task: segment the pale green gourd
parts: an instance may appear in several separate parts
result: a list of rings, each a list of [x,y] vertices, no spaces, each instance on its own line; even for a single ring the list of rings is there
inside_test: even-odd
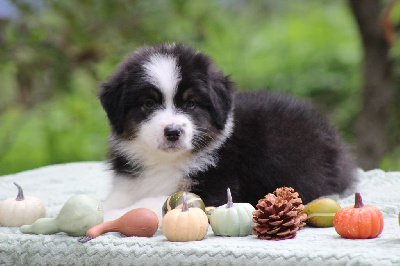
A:
[[[204,212],[205,210],[205,206],[203,200],[197,195],[196,194],[185,191],[179,191],[168,197],[164,204],[162,208],[162,215],[164,216],[167,212],[177,208],[181,209],[183,204],[183,193],[186,193],[186,197],[188,206],[189,208],[194,207],[201,208]]]
[[[227,191],[228,197],[228,203],[224,205],[220,206],[213,211],[210,217],[210,224],[215,235],[228,236],[244,236],[252,234],[252,225],[254,224],[252,220],[253,216],[252,213],[255,209],[251,204],[247,203],[235,203],[233,204],[230,190],[228,187]]]
[[[71,236],[84,236],[87,230],[96,225],[102,223],[104,218],[102,205],[99,200],[92,196],[80,194],[82,195],[76,195],[67,200],[57,216],[53,218],[40,218],[31,225],[25,225],[20,227],[20,231],[23,233],[38,234],[54,234],[60,232],[64,232]]]

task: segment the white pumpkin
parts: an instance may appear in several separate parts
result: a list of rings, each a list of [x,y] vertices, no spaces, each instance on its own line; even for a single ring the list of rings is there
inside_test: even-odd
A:
[[[171,210],[164,215],[162,222],[162,231],[166,238],[170,241],[176,241],[180,242],[191,241],[195,241],[202,240],[207,233],[209,225],[207,216],[203,210],[199,208],[195,207],[188,208],[186,196],[186,192],[183,192],[182,197],[182,209],[175,209]]]
[[[14,184],[18,189],[18,194],[16,198],[10,198],[0,202],[0,225],[8,227],[18,227],[24,225],[29,225],[36,221],[37,219],[45,217],[46,213],[44,204],[39,198],[28,196],[24,197],[22,189],[19,185],[14,182]]]
[[[228,236],[246,236],[252,234],[252,225],[254,224],[252,220],[253,216],[252,213],[255,209],[251,204],[247,203],[233,203],[231,193],[229,187],[227,190],[228,202],[227,204],[220,206],[214,210],[210,216],[210,224],[215,235]]]

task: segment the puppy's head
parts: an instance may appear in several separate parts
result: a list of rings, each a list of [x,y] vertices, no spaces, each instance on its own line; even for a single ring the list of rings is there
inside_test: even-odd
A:
[[[227,134],[230,129],[227,125],[231,119],[232,107],[232,84],[226,76],[215,66],[210,57],[182,45],[173,44],[142,48],[133,53],[122,62],[108,81],[102,84],[102,89],[100,93],[100,100],[107,114],[114,135],[123,140],[130,141],[138,147],[156,152],[171,153],[182,151],[196,152],[203,149]]]

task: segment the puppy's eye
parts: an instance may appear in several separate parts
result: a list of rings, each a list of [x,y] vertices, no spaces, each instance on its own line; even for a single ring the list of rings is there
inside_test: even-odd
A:
[[[185,105],[186,108],[192,110],[190,109],[194,109],[196,105],[194,101],[192,100],[188,100]]]
[[[150,109],[154,107],[155,107],[155,101],[151,99],[147,99],[143,104],[144,107]]]

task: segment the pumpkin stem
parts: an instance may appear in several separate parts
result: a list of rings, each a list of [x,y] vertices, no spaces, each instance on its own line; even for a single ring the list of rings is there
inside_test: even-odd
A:
[[[354,208],[360,208],[364,206],[364,203],[363,205],[361,194],[357,192],[356,194],[355,192],[355,203]]]
[[[231,208],[233,207],[233,203],[231,193],[230,188],[228,188],[227,191],[228,202],[227,203],[226,208]]]
[[[183,192],[182,199],[183,197],[182,208],[182,212],[185,212],[189,210],[187,203],[186,194],[186,192]]]
[[[23,201],[24,199],[23,191],[21,187],[15,182],[12,183],[18,188],[18,193],[16,199],[16,201]]]

